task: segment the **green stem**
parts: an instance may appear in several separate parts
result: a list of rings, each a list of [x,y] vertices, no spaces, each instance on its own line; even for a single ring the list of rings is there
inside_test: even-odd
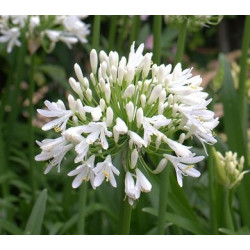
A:
[[[132,207],[128,202],[126,198],[126,200],[122,199],[121,200],[120,210],[119,221],[119,225],[117,233],[119,235],[129,235],[130,229],[131,217],[132,211]],[[123,191],[123,197],[125,196],[124,192],[124,188]]]
[[[7,139],[8,137],[7,144],[7,154],[9,155],[11,143],[12,143],[14,133],[13,132],[15,128],[19,109],[18,100],[20,89],[20,84],[23,76],[25,63],[24,61],[27,50],[25,38],[23,36],[21,40],[22,42],[21,48],[18,49],[17,58],[17,63],[16,74],[14,80],[13,92],[10,100],[11,112],[9,113],[8,126],[8,130]]]
[[[114,50],[115,48],[115,44],[116,30],[118,22],[118,17],[117,15],[113,15],[112,17],[111,15],[110,21],[110,25],[109,36],[108,40],[109,50]]]
[[[140,28],[140,17],[139,15],[135,15],[133,18],[133,20],[130,36],[130,44],[132,44],[136,39],[138,35],[138,32]]]
[[[225,220],[225,224],[228,229],[234,230],[234,226],[232,214],[232,205],[233,191],[227,188],[224,188],[224,210]]]
[[[33,98],[35,85],[34,87],[34,72],[35,64],[34,55],[30,55],[31,63],[29,78],[29,94],[28,92],[29,98],[29,117],[28,121],[29,133],[29,157],[30,175],[30,179],[32,191],[32,196],[34,201],[35,199],[35,190],[36,192],[35,180],[34,165],[35,167],[34,156],[34,130],[32,122],[33,121],[34,113]]]
[[[83,182],[80,188],[79,197],[79,215],[77,227],[78,234],[81,235],[85,234],[85,225],[86,209],[87,191],[88,186],[86,185],[88,184],[87,182]]]
[[[169,170],[168,165],[167,166],[161,173],[160,180],[160,193],[159,200],[158,217],[157,234],[162,235],[163,235],[167,232],[165,230],[166,222],[165,215],[166,217],[167,201],[168,194],[169,178],[168,179],[169,172],[168,174]]]
[[[209,187],[210,205],[210,214],[211,226],[213,234],[218,234],[218,229],[217,231],[218,225],[216,210],[216,206],[217,202],[216,195],[216,187],[217,187],[215,179],[216,172],[215,172],[213,155],[211,146],[208,146],[208,155],[209,153],[208,162],[208,167],[209,183]]]
[[[93,48],[95,48],[98,52],[99,48],[100,32],[101,18],[101,16],[99,15],[95,15],[94,17],[93,32]]]
[[[153,34],[154,38],[153,43],[153,59],[154,63],[159,64],[160,64],[161,52],[161,39],[162,21],[162,16],[158,15],[156,15],[154,16],[153,27]]]
[[[126,39],[129,29],[128,30],[128,25],[129,19],[130,17],[126,15],[127,16],[123,16],[123,20],[122,18],[123,24],[120,30],[120,32],[118,38],[117,46],[119,54],[121,53],[122,54],[123,47],[121,46],[124,44],[124,40]],[[128,44],[130,45],[126,47],[129,47],[129,49],[131,44]]]
[[[185,44],[187,29],[187,20],[185,20],[180,26],[178,39],[177,44],[177,51],[174,64],[175,66],[177,63],[182,61],[183,53],[184,55]]]
[[[244,131],[246,131],[245,127],[246,127],[245,111],[246,101],[245,86],[246,80],[247,64],[248,52],[250,41],[250,15],[247,15],[245,21],[244,30],[242,44],[242,48],[241,50],[242,54],[240,60],[240,70],[239,81],[238,98],[240,114],[241,123],[243,127]]]
[[[129,235],[130,231],[130,227],[132,210],[132,206],[128,203],[128,199],[124,200],[125,194],[125,171],[122,171],[122,175],[121,177],[122,181],[121,192],[120,201],[121,199],[120,206],[120,212],[118,222],[118,227],[117,234],[120,235]],[[127,147],[125,146],[123,151],[122,152],[122,164],[123,170],[126,169],[127,157]]]

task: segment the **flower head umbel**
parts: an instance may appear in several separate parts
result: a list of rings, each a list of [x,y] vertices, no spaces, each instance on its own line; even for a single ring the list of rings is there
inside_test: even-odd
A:
[[[243,178],[244,174],[248,173],[250,171],[248,170],[243,171],[244,163],[244,156],[241,156],[238,160],[237,154],[230,151],[226,152],[224,156],[213,148],[213,154],[214,154],[216,170],[219,182],[223,185],[230,189],[233,188],[239,184]]]
[[[7,52],[10,53],[14,46],[21,46],[20,39],[22,35],[29,41],[28,45],[30,53],[34,53],[35,49],[36,50],[41,44],[45,50],[49,52],[53,50],[56,43],[60,41],[64,43],[70,48],[77,42],[86,43],[87,41],[86,37],[90,33],[89,29],[89,25],[85,24],[81,19],[85,18],[85,16],[32,16],[22,15],[18,16],[14,15],[8,16],[0,16],[0,43],[7,43]]]
[[[41,127],[44,131],[53,128],[60,134],[60,138],[47,140],[38,143],[43,152],[37,156],[35,160],[49,160],[49,170],[54,166],[59,167],[64,156],[70,149],[75,151],[75,163],[79,164],[75,170],[70,171],[69,176],[76,176],[72,187],[77,188],[83,181],[90,181],[93,188],[100,186],[106,179],[113,187],[117,187],[116,179],[121,171],[125,171],[125,192],[131,205],[138,199],[143,192],[150,192],[152,187],[148,179],[149,173],[158,174],[165,168],[168,161],[175,167],[178,184],[182,186],[182,179],[184,175],[199,177],[200,173],[193,165],[203,160],[205,156],[196,156],[191,147],[184,144],[185,139],[197,137],[205,149],[205,143],[214,144],[216,141],[211,132],[218,123],[212,111],[206,109],[211,100],[207,100],[208,94],[202,91],[200,76],[192,76],[191,69],[182,70],[181,64],[177,64],[173,69],[171,65],[161,65],[151,64],[152,53],[143,54],[143,44],[136,50],[133,42],[128,59],[124,57],[119,58],[118,53],[112,51],[108,54],[101,50],[99,57],[94,49],[90,52],[90,63],[92,71],[89,78],[83,76],[81,69],[77,63],[74,67],[77,79],[70,77],[69,82],[77,97],[69,96],[69,109],[64,106],[60,100],[56,102],[45,101],[48,110],[37,110],[41,114],[55,119]],[[148,166],[145,160],[145,154],[155,154],[162,157],[157,167]],[[121,152],[122,155],[122,168],[113,164],[114,157]],[[173,136],[177,131],[180,135],[179,140],[172,140]]]

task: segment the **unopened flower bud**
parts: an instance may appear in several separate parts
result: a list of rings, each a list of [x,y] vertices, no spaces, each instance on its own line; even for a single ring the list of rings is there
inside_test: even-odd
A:
[[[111,91],[110,86],[111,85],[107,84],[106,83],[104,91],[105,93],[106,102],[109,104],[111,96]]]
[[[101,98],[99,103],[100,105],[100,107],[103,113],[104,109],[105,111],[106,104],[104,99],[102,98]]]
[[[86,120],[86,117],[82,102],[81,101],[80,99],[77,99],[76,104],[76,110],[77,110],[79,114],[82,119],[82,120]]]
[[[181,133],[181,135],[179,137],[179,143],[182,144],[183,144],[183,143],[185,139],[185,133]]]
[[[158,66],[155,64],[153,64],[152,69],[152,78],[153,80],[156,75],[158,70]]]
[[[146,97],[143,93],[140,98],[142,108],[144,108],[146,103]]]
[[[105,84],[106,86],[105,81],[103,78],[101,78],[99,84],[100,84],[100,88],[103,93],[105,90]]]
[[[158,109],[158,115],[162,115],[164,111],[164,103],[163,102],[159,102]]]
[[[73,78],[71,77],[70,76],[69,81],[71,87],[77,94],[82,100],[83,96],[83,95],[81,87],[79,82],[75,82],[77,81]]]
[[[134,169],[137,163],[138,157],[138,153],[137,149],[134,149],[131,154],[131,169]]]
[[[134,106],[132,102],[130,100],[130,102],[126,104],[126,110],[129,122],[132,122],[134,113]]]
[[[113,121],[113,111],[111,107],[108,107],[106,113],[106,121],[107,127],[110,127],[112,125]]]
[[[125,77],[126,80],[128,84],[131,83],[135,75],[135,69],[130,67],[128,67]]]
[[[141,108],[139,108],[136,113],[136,115],[137,127],[140,128],[143,123],[143,116],[144,118],[143,113],[143,109]]]
[[[89,101],[93,100],[92,99],[92,90],[88,88],[86,91],[86,96]]]
[[[105,61],[101,63],[101,69],[102,77],[105,78],[106,77],[107,65],[106,61]]]
[[[73,122],[75,126],[78,126],[78,119],[76,115],[75,114],[72,118]]]
[[[114,66],[111,67],[111,72],[113,80],[113,82],[116,82],[117,78],[117,68]]]
[[[80,67],[77,63],[74,64],[74,68],[78,81],[79,79],[79,82],[83,83],[84,81],[84,79],[82,71]]]
[[[92,49],[90,53],[90,60],[91,68],[93,73],[96,74],[97,70],[98,59],[96,50],[94,49]]]
[[[159,163],[155,170],[153,172],[154,174],[158,174],[164,170],[167,164],[168,160],[165,158],[163,158]]]
[[[149,104],[151,104],[155,102],[159,96],[162,90],[162,86],[160,85],[156,85],[153,89],[151,93],[150,97],[148,101]]]
[[[75,111],[76,109],[76,102],[73,96],[71,95],[69,95],[68,98],[69,106],[71,110]]]
[[[84,77],[83,82],[84,89],[85,87],[86,89],[89,88],[89,82],[88,78]]]
[[[124,92],[123,96],[122,96],[125,100],[125,98],[129,98],[133,96],[131,95],[133,95],[135,91],[135,87],[134,84],[129,84],[125,91]]]
[[[163,88],[159,96],[159,102],[163,102],[164,103],[166,99],[166,90],[164,89]]]
[[[152,54],[147,53],[144,58],[144,64],[142,73],[142,77],[145,78],[147,77],[150,70],[151,60]]]
[[[123,66],[119,66],[118,71],[118,85],[121,86],[123,81],[124,73],[125,75],[124,67]]]
[[[91,81],[95,87],[96,84],[96,81],[93,73],[91,73],[90,76]]]

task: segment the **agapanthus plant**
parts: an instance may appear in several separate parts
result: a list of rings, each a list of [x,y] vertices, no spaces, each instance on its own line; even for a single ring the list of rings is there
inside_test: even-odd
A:
[[[139,198],[142,192],[148,192],[153,188],[146,175],[159,173],[166,167],[168,160],[175,168],[178,184],[183,186],[182,179],[184,175],[199,177],[200,173],[193,165],[203,160],[205,156],[198,156],[191,151],[191,147],[184,144],[188,138],[197,138],[205,148],[205,142],[213,145],[216,141],[211,131],[218,125],[218,119],[214,117],[214,113],[206,108],[212,99],[206,100],[208,96],[201,86],[202,80],[200,76],[192,76],[191,69],[182,70],[180,62],[172,70],[172,65],[160,65],[152,64],[152,53],[143,54],[144,45],[142,43],[135,52],[133,42],[128,58],[123,57],[119,58],[118,53],[112,51],[107,55],[103,50],[99,54],[99,58],[95,49],[90,52],[90,61],[92,72],[89,78],[83,76],[82,70],[78,64],[74,65],[77,80],[71,77],[68,81],[78,98],[68,95],[68,109],[60,99],[56,102],[45,101],[46,110],[38,109],[40,115],[55,118],[41,128],[46,131],[53,129],[60,135],[55,139],[46,139],[37,143],[43,151],[34,158],[38,161],[48,161],[45,173],[48,173],[54,166],[60,171],[62,160],[69,151],[75,151],[75,162],[78,166],[74,169],[69,171],[68,176],[75,176],[72,186],[77,189],[83,181],[90,181],[94,189],[101,185],[105,179],[114,187],[118,186],[116,180],[121,171],[125,171],[125,192],[130,204]],[[146,155],[157,155],[159,160],[158,166],[147,165]],[[121,166],[114,166],[113,161],[117,154],[121,154]]]
[[[76,42],[86,43],[87,41],[86,37],[90,33],[89,29],[89,25],[85,24],[81,19],[85,18],[87,16],[41,16],[13,15],[11,16],[0,16],[0,43],[7,43],[7,52],[10,53],[14,46],[21,46],[21,38],[22,34],[29,42],[29,50],[32,52],[42,45],[45,50],[49,52],[53,50],[56,43],[60,41],[66,44],[70,49]]]

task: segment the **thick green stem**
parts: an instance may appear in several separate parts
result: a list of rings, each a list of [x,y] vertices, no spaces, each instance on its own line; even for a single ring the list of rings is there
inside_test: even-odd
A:
[[[245,93],[247,65],[248,52],[250,41],[250,15],[249,15],[247,16],[246,16],[244,28],[242,44],[242,51],[241,49],[242,54],[240,60],[240,72],[239,81],[238,98],[240,114],[241,123],[243,127],[244,131],[246,131],[246,119],[245,114],[246,114],[245,110],[246,106],[246,93]]]
[[[137,35],[138,37],[138,32],[140,28],[140,17],[139,15],[135,15],[133,18],[133,20],[130,36],[130,44],[132,44],[135,40],[136,42]]]
[[[130,231],[131,216],[132,212],[132,207],[128,202],[128,200],[121,199],[120,212],[118,225],[118,229],[117,234],[120,235],[129,235]],[[123,198],[125,195],[123,190],[123,192]]]
[[[79,197],[79,214],[77,226],[77,230],[79,235],[81,235],[85,234],[85,225],[86,209],[87,193],[88,183],[84,182],[83,182],[80,188]]]
[[[232,205],[233,191],[227,188],[224,188],[224,210],[225,220],[225,224],[228,229],[234,230],[234,224],[232,214]]]
[[[35,66],[34,55],[31,55],[31,64],[29,78],[29,117],[28,121],[29,131],[29,157],[30,175],[30,179],[32,191],[32,196],[34,201],[35,199],[35,192],[36,190],[35,181],[34,166],[35,168],[34,155],[34,130],[32,122],[33,121],[34,113],[33,101],[34,89],[34,68]]]
[[[100,32],[101,18],[101,16],[99,15],[95,15],[94,17],[93,32],[93,48],[95,48],[98,52],[99,48]]]
[[[183,56],[185,47],[185,43],[187,30],[187,20],[185,20],[180,26],[178,38],[177,45],[177,49],[174,65],[178,64],[177,63],[182,61]]]
[[[109,36],[108,40],[109,50],[115,50],[115,44],[116,30],[118,22],[118,17],[117,15],[113,15],[112,17],[111,15],[110,21],[110,25]]]
[[[208,155],[209,153],[208,162],[208,166],[209,184],[209,189],[210,207],[210,216],[211,226],[213,234],[218,234],[218,224],[216,210],[217,199],[216,198],[216,183],[215,178],[216,172],[215,172],[213,155],[211,146],[208,146]]]
[[[23,75],[25,63],[24,61],[27,50],[25,38],[24,37],[20,40],[22,40],[22,44],[20,48],[18,48],[17,61],[16,75],[15,75],[13,87],[13,92],[10,101],[11,112],[9,114],[8,124],[8,128],[7,139],[8,137],[7,146],[7,154],[9,155],[10,148],[13,138],[13,132],[15,128],[17,118],[19,109],[18,99],[20,92],[20,85]]]
[[[160,194],[159,199],[158,218],[158,222],[157,233],[160,235],[164,235],[166,227],[165,229],[166,222],[165,218],[167,205],[168,189],[169,184],[168,171],[169,171],[168,166],[162,171],[160,178]]]
[[[160,64],[161,54],[161,41],[162,23],[162,16],[158,15],[156,15],[154,16],[153,27],[153,37],[154,35],[153,44],[153,59],[154,63]]]

